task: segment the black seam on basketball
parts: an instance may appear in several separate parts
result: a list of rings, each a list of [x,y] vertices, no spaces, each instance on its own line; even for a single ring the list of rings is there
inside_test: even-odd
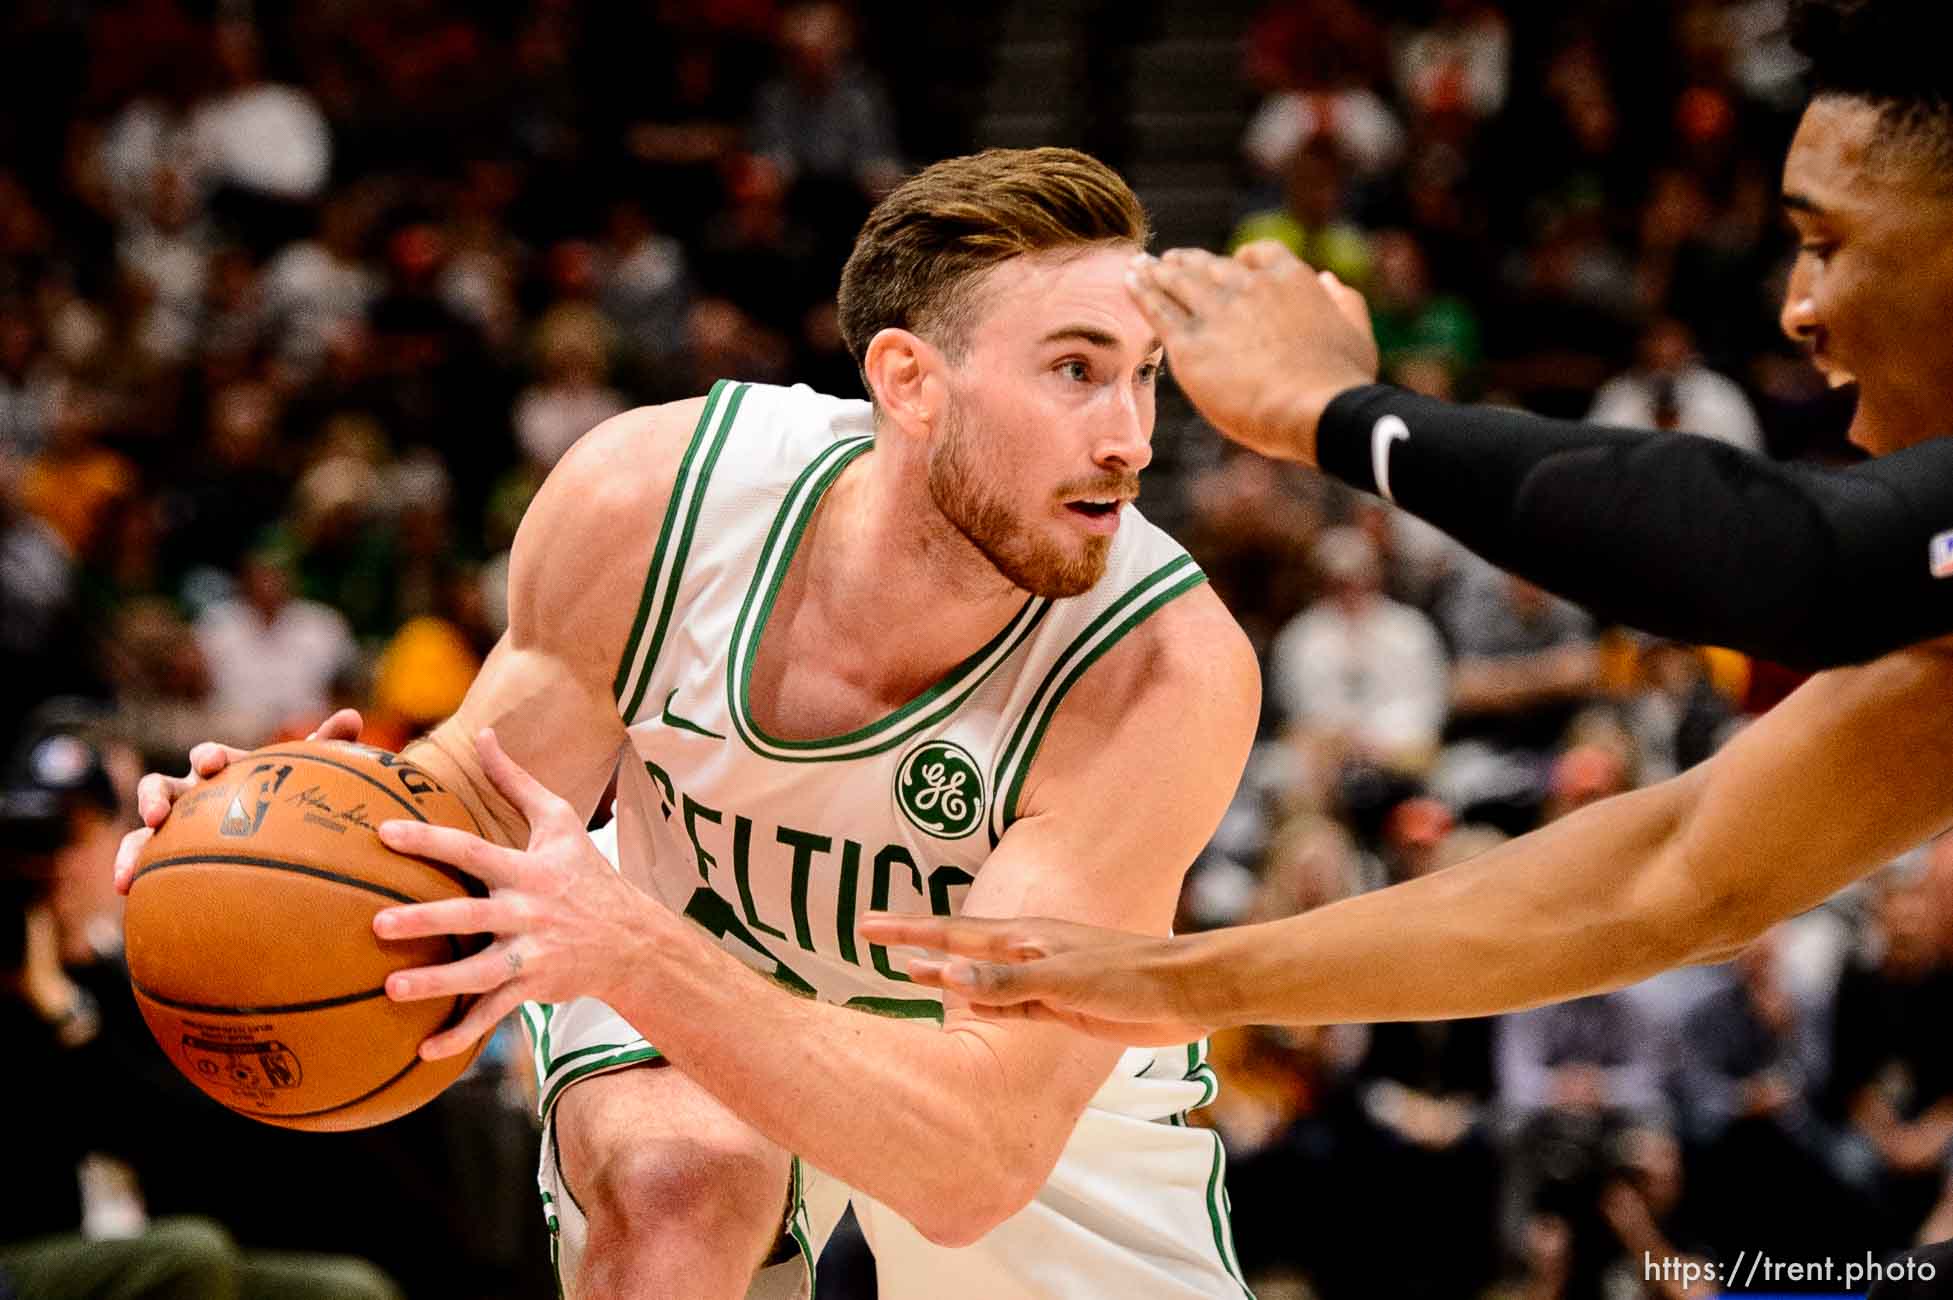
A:
[[[465,871],[434,859],[412,854],[399,854],[401,856],[420,863],[438,872],[463,889],[472,897],[485,898],[490,894],[485,882]]]
[[[131,984],[140,995],[171,1009],[217,1015],[252,1016],[309,1012],[349,1005],[385,996],[384,985],[357,993],[299,1003],[258,1006],[234,1006],[177,1000],[155,992],[132,978]]]
[[[421,1061],[416,1050],[415,1055],[396,1073],[370,1090],[344,1102],[325,1108],[304,1112],[263,1112],[241,1111],[241,1113],[273,1122],[288,1120],[314,1118],[330,1114],[356,1106],[387,1090],[406,1077]]]
[[[369,1091],[347,1101],[325,1108],[308,1112],[273,1114],[265,1114],[257,1117],[272,1121],[314,1118],[334,1113],[360,1104],[387,1090],[404,1078],[422,1062],[417,1047],[414,1055],[402,1069]],[[454,999],[454,1006],[449,1016],[434,1032],[442,1032],[458,1024],[472,1004],[473,998],[458,994]],[[254,1112],[239,1112],[247,1115]]]
[[[258,751],[248,756],[253,759],[290,758],[319,763],[345,772],[367,782],[393,799],[418,820],[426,823],[427,817],[408,800],[385,783],[353,766],[309,752],[277,751]]]
[[[406,904],[415,904],[423,901],[405,893],[337,872],[255,855],[233,854],[220,855],[201,854],[179,856],[157,860],[141,867],[132,878],[131,885],[152,872],[172,867],[203,864],[248,866],[294,873],[349,886]]]

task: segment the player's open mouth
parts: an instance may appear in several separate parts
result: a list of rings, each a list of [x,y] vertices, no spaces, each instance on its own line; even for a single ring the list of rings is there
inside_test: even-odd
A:
[[[1098,499],[1083,499],[1066,503],[1064,507],[1090,531],[1106,533],[1116,531],[1119,523],[1119,514],[1124,501],[1120,497]]]

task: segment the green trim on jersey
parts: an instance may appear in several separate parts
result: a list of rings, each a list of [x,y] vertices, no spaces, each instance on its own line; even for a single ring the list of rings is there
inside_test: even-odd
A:
[[[589,1076],[661,1058],[662,1054],[658,1049],[648,1046],[619,1051],[614,1054],[587,1061],[571,1069],[561,1072],[543,1095],[539,1105],[539,1115],[547,1121],[558,1098],[567,1087]]]
[[[837,737],[801,740],[780,739],[768,735],[751,716],[749,700],[753,669],[761,639],[795,552],[822,495],[848,464],[873,447],[873,437],[866,436],[835,442],[819,454],[795,480],[768,533],[734,629],[727,674],[728,705],[736,730],[749,749],[765,758],[789,762],[834,761],[868,757],[886,751],[954,713],[1037,627],[1052,606],[1045,598],[1028,597],[1016,615],[991,640],[914,699],[884,717]]]
[[[804,1164],[798,1155],[791,1157],[790,1170],[790,1196],[793,1203],[787,1219],[787,1231],[797,1246],[805,1267],[808,1290],[806,1300],[814,1300],[817,1287],[817,1272],[818,1256],[811,1240],[811,1224],[806,1204]]]
[[[1207,580],[1191,557],[1182,552],[1132,586],[1102,612],[1065,649],[1044,678],[998,757],[991,781],[991,831],[993,847],[1017,816],[1017,804],[1028,771],[1059,704],[1081,676],[1124,636],[1162,606]]]
[[[1188,1107],[1188,1110],[1200,1109],[1210,1104],[1218,1094],[1219,1082],[1215,1071],[1206,1059],[1209,1040],[1203,1039],[1187,1045],[1188,1063],[1184,1077],[1186,1081],[1199,1083],[1205,1089],[1202,1098]]]
[[[1206,1204],[1216,1248],[1225,1269],[1240,1288],[1246,1300],[1255,1300],[1254,1294],[1243,1278],[1233,1244],[1231,1228],[1231,1203],[1225,1185],[1225,1149],[1218,1132],[1208,1130],[1214,1141],[1214,1156],[1206,1193]]]
[[[539,1096],[551,1071],[549,1025],[553,1012],[553,1004],[528,1002],[521,1004],[518,1009],[530,1037],[532,1058],[538,1085]]]
[[[707,485],[750,385],[723,380],[714,383],[674,481],[634,622],[612,689],[626,725],[634,723],[671,621]],[[647,635],[654,604],[659,612]]]

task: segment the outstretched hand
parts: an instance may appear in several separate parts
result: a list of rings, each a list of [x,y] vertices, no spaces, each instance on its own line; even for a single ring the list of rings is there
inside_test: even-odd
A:
[[[1195,249],[1171,249],[1161,256],[1137,255],[1128,273],[1127,288],[1164,343],[1173,375],[1201,414],[1225,435],[1264,455],[1315,464],[1316,428],[1328,403],[1342,391],[1377,381],[1379,359],[1364,298],[1327,271],[1316,272],[1278,242],[1261,241],[1242,247],[1231,259]]]
[[[1170,1046],[1193,1042],[1221,1024],[1202,1013],[1184,942],[1041,918],[978,919],[870,913],[860,922],[860,933],[869,943],[923,948],[946,956],[910,960],[910,978],[967,1000],[979,1014],[991,1019],[1029,1019],[1063,1024],[1089,1036],[1127,1045]]]

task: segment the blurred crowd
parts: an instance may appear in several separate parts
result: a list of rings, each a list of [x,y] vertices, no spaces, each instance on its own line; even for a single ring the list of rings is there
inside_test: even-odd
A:
[[[368,1255],[411,1295],[447,1295],[406,1232],[349,1232],[313,1189],[300,1214],[238,1191],[226,1168],[287,1190],[342,1178],[438,1206],[452,1187],[506,1186],[505,1240],[456,1220],[419,1247],[474,1261],[466,1294],[517,1294],[545,1268],[528,1196],[513,1046],[432,1111],[378,1137],[294,1144],[178,1094],[118,997],[113,899],[100,888],[136,771],[180,768],[190,743],[302,735],[336,704],[359,704],[374,742],[396,747],[451,710],[505,622],[504,577],[515,524],[543,475],[583,430],[628,406],[699,393],[719,376],[860,391],[834,321],[833,285],[861,216],[909,167],[983,144],[973,107],[1012,6],[441,0],[21,0],[0,12],[0,733],[21,756],[78,737],[105,779],[80,785],[16,758],[13,783],[59,796],[59,846],[8,851],[40,882],[31,905],[41,977],[8,981],[46,1021],[86,987],[109,1054],[61,1070],[112,1082],[142,1074],[165,1145],[82,1119],[49,1159],[118,1153],[140,1194],[95,1176],[90,1196],[9,1223],[111,1234],[179,1212],[213,1216],[249,1249],[334,1249]],[[1729,964],[1491,1023],[1231,1034],[1216,1045],[1227,1086],[1208,1115],[1229,1143],[1239,1250],[1265,1296],[1679,1297],[1635,1267],[1644,1255],[1854,1255],[1952,1231],[1953,1056],[1938,1048],[1953,994],[1953,846],[1929,847]],[[1775,211],[1776,171],[1802,96],[1777,0],[1280,0],[1243,12],[1236,222],[1208,243],[1277,238],[1369,295],[1388,380],[1428,393],[1709,436],[1779,457],[1842,457],[1848,398],[1829,392],[1774,329],[1788,246]],[[1146,504],[1186,542],[1263,653],[1268,716],[1239,797],[1188,881],[1185,928],[1269,918],[1434,870],[1595,800],[1682,771],[1796,683],[1779,668],[1605,628],[1378,503],[1235,451],[1168,400]],[[1050,5],[1063,39],[1128,42],[1174,0],[1149,0],[1107,35],[1104,6]],[[47,1076],[17,1081],[16,1111],[48,1102]],[[183,1155],[206,1132],[237,1166]]]

